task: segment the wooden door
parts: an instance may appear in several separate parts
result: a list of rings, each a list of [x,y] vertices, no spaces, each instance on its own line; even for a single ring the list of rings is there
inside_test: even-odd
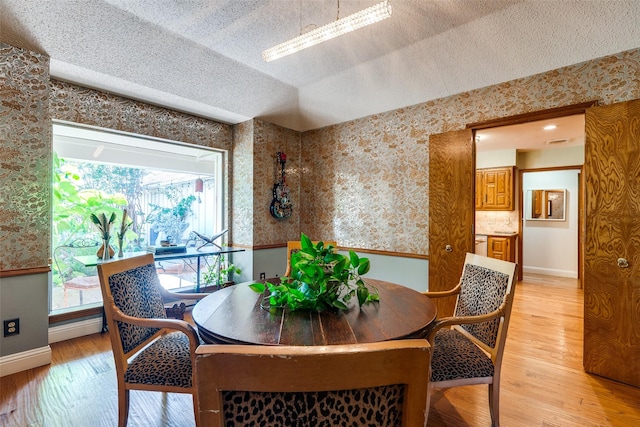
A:
[[[440,291],[452,289],[459,281],[467,252],[474,252],[475,190],[475,148],[472,129],[431,135],[429,143],[429,291]],[[453,314],[454,298],[441,298],[436,301],[439,318]]]
[[[625,383],[640,387],[640,100],[607,106],[590,108],[586,111],[585,174],[584,317],[584,366],[586,371]]]

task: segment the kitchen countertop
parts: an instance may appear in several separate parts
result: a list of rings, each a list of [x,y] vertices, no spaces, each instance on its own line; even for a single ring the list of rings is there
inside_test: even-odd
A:
[[[513,236],[518,235],[518,232],[512,231],[493,231],[491,232],[480,232],[476,233],[476,235],[489,236]]]

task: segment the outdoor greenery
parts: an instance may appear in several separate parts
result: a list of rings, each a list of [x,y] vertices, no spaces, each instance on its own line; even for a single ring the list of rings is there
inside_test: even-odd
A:
[[[109,216],[120,211],[128,205],[127,197],[120,193],[110,193],[86,184],[87,175],[72,164],[54,154],[53,185],[53,217],[52,226],[53,246],[55,247],[61,244],[69,243],[76,239],[96,234],[90,215],[96,213],[104,213]]]
[[[193,228],[208,232],[219,223],[218,192],[214,185],[203,185],[202,204],[195,205],[194,181],[204,176],[204,184],[215,182],[216,176],[179,170],[159,170],[152,167],[138,167],[121,164],[104,163],[97,158],[83,159],[62,156],[54,143],[52,175],[52,191],[51,256],[52,266],[51,283],[52,289],[50,307],[55,310],[77,305],[77,293],[73,293],[69,299],[61,292],[62,283],[72,277],[96,275],[96,267],[86,267],[75,257],[82,256],[94,256],[99,258],[104,250],[103,241],[107,234],[111,243],[107,254],[118,254],[135,251],[146,251],[148,246],[157,244],[157,240],[169,240],[178,244],[186,244],[186,233]],[[233,266],[223,266],[221,276],[232,274]],[[95,296],[93,292],[87,294],[92,302]],[[121,159],[127,163],[137,159]]]
[[[202,282],[207,286],[223,286],[227,283],[233,280],[233,275],[242,273],[242,269],[232,264],[228,264],[223,256],[221,254],[219,262],[213,265],[205,271],[203,273],[201,277]]]
[[[321,241],[315,244],[302,232],[301,237],[301,249],[291,255],[291,273],[289,277],[282,277],[280,283],[255,283],[250,285],[251,289],[259,293],[264,293],[263,306],[271,308],[287,308],[291,310],[307,309],[320,311],[328,309],[348,310],[348,305],[352,298],[356,297],[360,307],[364,304],[380,300],[377,290],[366,283],[361,276],[367,273],[370,268],[369,258],[361,258],[353,251],[349,251],[349,257],[335,252],[333,245],[326,246]]]
[[[181,243],[183,234],[189,226],[188,218],[193,214],[192,205],[196,199],[194,195],[190,195],[182,198],[172,207],[165,207],[152,204],[152,211],[147,218],[147,222],[152,224],[152,231],[164,234],[164,239],[171,241],[173,243]],[[152,244],[155,242],[149,242]]]
[[[104,165],[79,165],[75,162],[69,162],[53,153],[53,183],[52,248],[70,244],[79,239],[102,240],[106,231],[110,235],[110,228],[116,217],[130,203],[124,193],[117,192],[107,183],[120,180],[106,179]],[[64,257],[64,259],[59,259],[57,267],[64,271],[82,269],[77,263],[73,263],[73,258]],[[128,228],[125,236],[134,243],[138,238],[138,234]],[[60,285],[62,280],[56,268],[53,273],[52,280],[55,285]],[[99,184],[103,182],[112,192],[105,191]],[[89,254],[79,250],[76,255]],[[102,230],[96,220],[102,224]]]
[[[171,186],[161,187],[159,191],[174,206],[166,207],[157,205],[141,206],[142,195],[145,191],[144,178],[150,173],[143,169],[71,160],[60,158],[54,151],[53,160],[52,248],[69,244],[79,239],[102,240],[106,231],[112,239],[111,246],[118,249],[116,237],[123,240],[125,251],[144,250],[147,244],[143,226],[148,223],[158,233],[162,232],[169,236],[181,236],[189,226],[189,219],[193,212],[191,206],[195,200],[195,196],[191,195],[185,197],[177,190]],[[53,277],[53,284],[60,284],[62,280],[55,270]],[[103,219],[109,223],[109,227],[102,230]],[[80,267],[69,265],[59,266],[66,269]],[[116,226],[114,235],[111,234],[111,224]]]

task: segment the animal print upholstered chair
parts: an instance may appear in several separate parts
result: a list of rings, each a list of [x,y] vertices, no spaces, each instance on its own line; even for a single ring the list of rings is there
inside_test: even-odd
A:
[[[243,426],[339,426],[411,427],[426,426],[428,415],[428,390],[431,350],[429,343],[422,339],[360,344],[317,346],[202,345],[197,349],[196,366],[201,427]]]
[[[429,297],[434,298],[458,295],[453,317],[445,317],[435,321],[427,339],[433,347],[432,368],[430,390],[465,385],[488,384],[490,412],[493,426],[499,427],[499,394],[501,371],[501,366],[515,287],[513,283],[517,264],[475,254],[467,254],[462,274],[459,283],[450,291],[424,293]]]
[[[160,286],[153,255],[147,255],[99,264],[98,269],[105,311],[116,368],[118,388],[119,427],[126,427],[129,407],[129,390],[143,390],[182,393],[189,393],[193,395],[194,408],[197,408],[197,389],[194,376],[195,351],[200,342],[197,332],[190,324],[182,320],[167,318],[162,297],[167,293]],[[192,297],[201,298],[205,294],[183,294],[188,298]],[[199,425],[197,409],[195,413],[196,425]]]

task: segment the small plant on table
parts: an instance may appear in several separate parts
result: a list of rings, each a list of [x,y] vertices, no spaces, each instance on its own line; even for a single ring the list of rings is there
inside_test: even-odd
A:
[[[256,292],[265,294],[263,307],[276,308],[287,308],[291,310],[307,309],[320,311],[329,309],[346,310],[352,298],[357,298],[359,306],[379,300],[379,296],[377,290],[366,283],[361,276],[367,273],[370,268],[369,258],[361,258],[353,251],[349,251],[349,257],[338,253],[332,245],[325,246],[321,241],[315,244],[302,232],[301,237],[301,250],[291,254],[291,271],[290,276],[281,278],[280,283],[254,283],[249,286]]]

